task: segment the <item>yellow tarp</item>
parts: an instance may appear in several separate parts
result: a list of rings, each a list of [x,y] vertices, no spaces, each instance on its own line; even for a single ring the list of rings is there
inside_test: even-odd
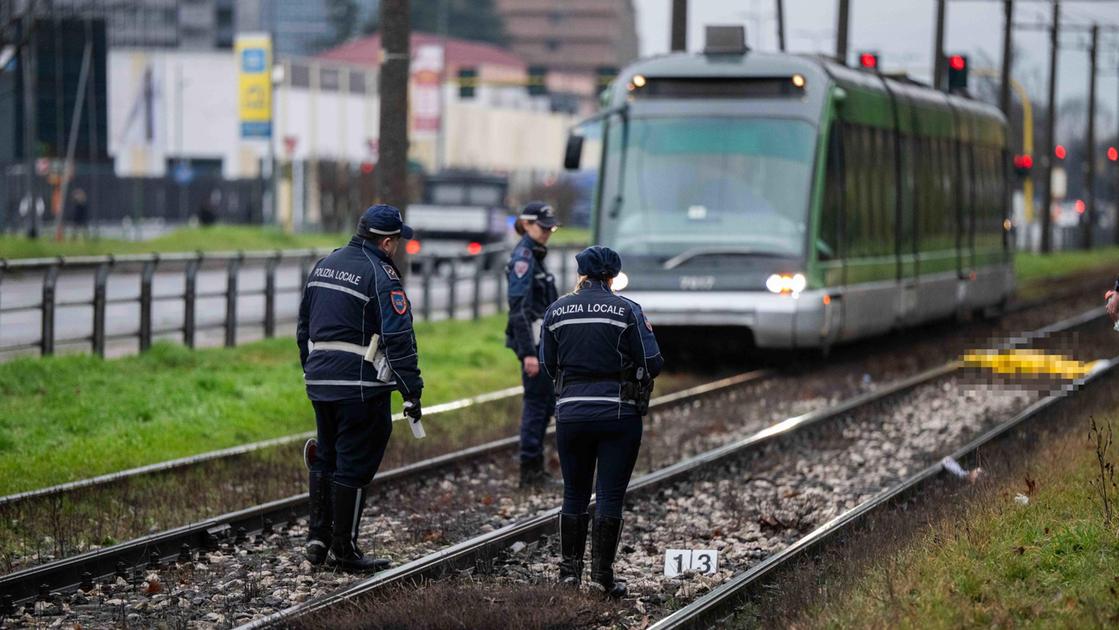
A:
[[[966,366],[988,369],[998,374],[1034,376],[1055,376],[1068,379],[1074,379],[1086,376],[1093,368],[1096,362],[1081,362],[1065,356],[1029,349],[1018,349],[1000,352],[982,351],[971,351],[963,355],[962,360]]]

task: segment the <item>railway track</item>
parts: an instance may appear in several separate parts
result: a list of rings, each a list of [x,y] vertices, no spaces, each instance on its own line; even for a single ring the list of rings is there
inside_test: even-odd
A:
[[[42,600],[50,594],[119,579],[133,581],[147,576],[149,571],[197,559],[200,552],[216,551],[254,542],[260,537],[289,530],[306,512],[306,495],[300,494],[162,532],[103,549],[92,551],[14,572],[0,578],[0,614],[10,614],[13,606],[34,599]],[[517,448],[518,438],[514,436],[450,453],[384,472],[372,484],[379,493],[386,488],[439,470],[463,466],[477,459],[511,453]],[[755,370],[659,397],[651,402],[651,409],[660,410],[718,392],[723,392],[768,377],[770,371]]]
[[[678,510],[665,512],[664,504],[689,493],[676,487],[692,483],[707,483],[707,496],[723,496],[745,479],[753,479],[745,462],[763,459],[771,464],[784,456],[774,453],[787,445],[809,440],[807,433],[827,441],[833,422],[845,422],[852,417],[863,423],[873,423],[880,414],[904,415],[904,409],[917,403],[936,408],[941,397],[956,400],[955,412],[966,418],[958,428],[962,435],[983,430],[992,418],[1014,412],[1032,402],[1035,394],[994,390],[973,396],[960,386],[965,372],[962,365],[954,361],[876,391],[855,397],[828,408],[792,417],[749,436],[641,476],[632,482],[627,502],[640,504],[627,511],[633,513],[640,547],[643,529],[655,529],[681,511],[688,512],[686,503]],[[312,627],[347,625],[344,617],[333,618],[330,611],[346,603],[345,609],[364,616],[370,613],[360,602],[383,593],[394,593],[393,586],[415,585],[463,573],[522,582],[540,566],[552,567],[557,559],[554,538],[557,507],[499,529],[477,536],[319,598],[315,598],[242,626],[252,628],[291,624]],[[1003,347],[1019,346],[1039,337],[1075,330],[1096,321],[1103,311],[1095,310],[1010,340]],[[774,548],[785,548],[797,539],[786,535],[766,542]],[[761,557],[741,557],[730,560],[732,565],[758,561]],[[903,477],[908,473],[903,465],[884,474]],[[792,474],[812,458],[803,456],[790,470]],[[661,553],[673,543],[664,541],[653,551]],[[518,553],[532,555],[532,560],[511,558]],[[405,598],[416,589],[396,589]],[[921,422],[909,414],[909,425],[919,426]],[[952,423],[945,423],[941,430],[953,430]],[[819,450],[807,449],[809,455],[819,456]],[[826,509],[846,513],[833,504]],[[879,452],[889,443],[878,443]],[[809,511],[818,506],[801,506]],[[678,524],[686,530],[689,524]]]
[[[231,558],[267,554],[276,547],[268,542],[280,539],[290,547],[297,546],[302,534],[298,520],[304,508],[304,496],[298,495],[104,549],[17,572],[0,579],[0,613],[10,601],[12,605],[29,603],[32,598],[40,600],[33,608],[40,611],[63,610],[68,603],[54,593],[72,590],[83,582],[98,592],[94,597],[78,596],[76,607],[90,607],[90,601],[99,601],[98,606],[126,606],[127,592],[140,589],[152,574],[166,573],[175,566],[204,565],[202,561],[217,556],[217,565],[227,564]],[[379,490],[405,484],[420,477],[432,477],[435,472],[456,468],[513,449],[517,440],[510,438],[404,467],[381,475],[375,483]],[[756,435],[766,439],[844,412],[851,405],[864,404],[880,396],[903,391],[918,382],[910,380],[874,393],[855,397],[824,412],[789,414],[786,421]],[[403,569],[432,561],[433,556],[446,557],[451,567],[460,553],[486,555],[501,545],[479,552],[470,550],[470,541],[455,542],[454,536],[403,548],[406,557],[421,557],[380,578],[389,579]],[[657,399],[658,408],[700,406],[700,400],[716,394],[730,392],[744,385],[761,383],[764,373],[754,372]],[[518,497],[526,506],[504,516],[505,521],[521,527],[534,519],[550,520],[548,508],[555,503],[555,496]],[[658,471],[652,475],[672,475],[682,464],[664,466],[679,459],[677,452],[665,451],[660,461],[645,461],[646,469]],[[693,441],[692,452],[708,449],[712,442],[727,441],[725,432]],[[348,585],[348,579],[337,575],[325,580],[320,573],[317,581],[324,582],[327,590]],[[689,460],[692,465],[722,451],[716,448]],[[754,429],[771,424],[767,418],[756,418],[754,424],[739,428]],[[502,475],[491,459],[481,473]],[[131,614],[145,620],[147,611],[132,612],[121,610],[121,621]],[[831,400],[815,398],[804,403],[810,406],[826,406]],[[298,594],[312,600],[331,595],[312,591]],[[229,613],[214,623],[222,625],[239,622]],[[392,582],[428,575],[424,570],[414,575],[392,578]],[[682,441],[667,430],[666,440],[675,444]],[[463,479],[477,474],[480,469],[466,469]],[[222,610],[230,612],[236,608],[227,601]],[[646,435],[655,434],[658,428],[652,425]],[[431,518],[446,519],[437,510]],[[500,533],[506,528],[489,525]],[[1027,336],[1014,343],[1023,343],[1032,337]],[[300,568],[297,562],[290,570],[297,572]],[[362,589],[361,583],[350,588]],[[680,405],[691,400],[693,405]],[[469,537],[460,533],[458,539]]]

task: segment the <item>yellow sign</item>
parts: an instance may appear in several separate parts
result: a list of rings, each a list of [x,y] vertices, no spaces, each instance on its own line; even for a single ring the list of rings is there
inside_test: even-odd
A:
[[[272,87],[271,83],[272,51],[270,36],[266,34],[245,34],[236,36],[235,49],[238,66],[238,107],[242,138],[269,138],[271,134],[272,112]]]
[[[1061,355],[1049,354],[1035,350],[1012,350],[1002,353],[978,351],[969,352],[962,357],[964,364],[973,367],[988,369],[998,374],[1034,377],[1047,376],[1054,376],[1067,379],[1074,379],[1084,377],[1093,369],[1095,362],[1081,362]]]

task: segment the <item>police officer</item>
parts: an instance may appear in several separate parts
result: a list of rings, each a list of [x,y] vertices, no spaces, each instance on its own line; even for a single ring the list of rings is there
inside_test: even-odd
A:
[[[558,224],[551,206],[535,200],[525,205],[515,225],[522,238],[515,248],[507,265],[509,316],[506,332],[506,346],[512,349],[521,363],[524,394],[520,430],[520,487],[545,483],[551,480],[544,467],[543,446],[547,425],[555,409],[555,397],[551,382],[540,370],[537,353],[544,310],[559,297],[553,275],[548,272],[544,264],[547,249],[546,244]]]
[[[307,393],[314,407],[317,429],[317,448],[310,457],[309,490],[311,506],[306,556],[313,565],[324,563],[347,571],[370,572],[388,567],[388,559],[367,557],[357,547],[358,528],[365,500],[365,486],[371,482],[380,465],[392,428],[390,406],[392,390],[400,390],[405,402],[405,413],[415,422],[422,416],[420,401],[423,383],[417,363],[417,351],[409,302],[392,258],[401,240],[411,238],[413,229],[403,224],[399,209],[380,203],[365,210],[359,221],[356,234],[348,243],[316,263],[310,273],[300,307],[297,336]]]
[[[576,290],[547,307],[539,361],[556,384],[557,443],[565,485],[560,523],[561,552],[560,581],[577,586],[581,579],[589,518],[587,510],[597,466],[596,509],[592,533],[592,581],[612,597],[626,595],[625,583],[614,579],[613,564],[621,534],[624,497],[641,442],[642,420],[652,388],[652,380],[664,365],[651,325],[638,304],[612,292],[611,284],[621,269],[620,255],[608,248],[594,245],[577,255],[579,281]]]

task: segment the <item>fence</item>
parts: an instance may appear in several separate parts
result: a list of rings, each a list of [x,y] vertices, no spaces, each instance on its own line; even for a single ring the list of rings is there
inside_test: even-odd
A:
[[[280,297],[289,296],[297,302],[312,264],[327,251],[313,250],[287,250],[283,251],[67,257],[52,259],[0,260],[0,317],[32,313],[38,313],[38,338],[19,340],[15,343],[0,342],[0,355],[36,349],[43,356],[54,354],[56,346],[88,344],[94,354],[104,357],[107,341],[137,339],[140,352],[150,349],[154,337],[179,334],[185,346],[195,347],[198,331],[222,330],[227,348],[237,344],[238,326],[261,326],[266,339],[275,336],[278,319],[277,304]],[[427,321],[442,318],[480,318],[487,306],[500,313],[505,305],[505,283],[504,262],[509,250],[503,247],[484,250],[481,254],[449,257],[414,256],[411,267],[417,271],[407,282],[417,318]],[[79,307],[93,311],[89,334],[58,336],[57,315],[59,309]],[[138,323],[129,330],[111,332],[107,328],[109,306],[138,304]],[[182,324],[158,327],[153,317],[154,305],[181,302]],[[197,315],[199,300],[224,300],[224,314],[220,321],[202,322]],[[550,258],[559,262],[558,281],[563,287],[571,278],[574,249],[557,249]],[[247,297],[263,298],[263,317],[247,321],[238,316],[238,300]],[[4,292],[15,277],[23,284],[23,297],[37,287],[37,301],[9,304]],[[135,274],[139,293],[112,297],[108,290],[111,277],[130,281]],[[198,286],[201,273],[224,275],[224,284],[218,288]],[[157,273],[163,286],[172,284],[170,274],[182,279],[182,290],[158,293],[154,288]],[[298,271],[298,281],[285,285],[277,281],[277,270],[286,266]],[[263,283],[251,289],[242,285],[246,271],[263,271]],[[67,278],[69,295],[60,295],[59,278]],[[441,305],[434,297],[437,290],[446,296]],[[41,277],[41,284],[29,285],[29,278]]]

